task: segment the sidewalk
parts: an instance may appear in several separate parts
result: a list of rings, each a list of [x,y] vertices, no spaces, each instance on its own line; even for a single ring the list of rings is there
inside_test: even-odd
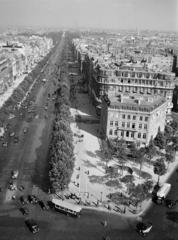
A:
[[[98,130],[100,125],[96,123],[90,123],[83,121],[75,121],[71,123],[71,128],[74,135],[73,139],[74,143],[75,163],[74,171],[72,175],[68,190],[64,192],[64,197],[66,194],[66,197],[72,193],[81,199],[81,204],[83,208],[99,210],[100,211],[104,211],[116,214],[124,214],[124,216],[132,217],[138,217],[143,215],[145,211],[147,211],[152,204],[151,199],[143,201],[138,207],[131,206],[127,207],[123,205],[117,205],[111,201],[107,196],[111,193],[120,192],[125,192],[124,184],[122,184],[122,187],[117,186],[109,186],[105,184],[110,180],[105,172],[105,163],[103,160],[102,153],[100,147],[100,142]],[[89,98],[87,94],[83,94],[77,93],[77,100],[74,107],[71,108],[71,114],[74,120],[76,116],[81,116],[81,119],[97,119],[94,108],[89,101]],[[160,183],[166,182],[178,164],[178,155],[176,155],[176,161],[169,165],[169,171],[165,175],[160,177]],[[142,170],[149,174],[151,179],[156,183],[158,177],[154,174],[153,170],[153,166],[148,166],[148,164],[144,164]],[[144,179],[140,178],[134,173],[135,178],[137,183],[143,183]],[[78,200],[74,200],[70,199],[65,200],[78,205]],[[112,160],[109,164],[116,164]],[[129,161],[127,165],[132,167]],[[139,166],[135,166],[135,167],[139,169]]]

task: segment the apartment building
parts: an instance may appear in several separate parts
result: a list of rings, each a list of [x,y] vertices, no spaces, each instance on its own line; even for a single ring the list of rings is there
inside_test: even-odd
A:
[[[121,67],[117,69],[112,69],[112,67],[108,69],[104,68],[98,68],[93,75],[91,81],[95,82],[91,85],[95,87],[93,92],[93,96],[94,96],[96,100],[101,98],[105,92],[108,96],[113,95],[117,95],[118,93],[122,93],[130,95],[133,94],[150,95],[154,96],[155,95],[159,95],[163,97],[167,100],[167,114],[170,114],[173,106],[172,102],[173,90],[175,86],[175,73],[163,73],[147,71],[135,65],[131,65],[129,66]]]
[[[130,96],[121,94],[117,96],[110,96],[104,95],[102,98],[102,104],[100,120],[100,130],[102,134],[105,138],[112,139],[119,138],[117,139],[122,139],[122,138],[128,142],[136,142],[138,146],[143,145],[145,146],[149,144],[151,138],[155,138],[159,130],[164,131],[166,120],[166,116],[167,102],[164,97],[156,96],[148,96],[134,95]]]
[[[127,62],[118,63],[111,58],[108,58],[104,60],[98,57],[97,54],[86,53],[86,49],[85,51],[77,52],[78,60],[81,66],[81,71],[84,79],[88,87],[89,94],[99,113],[101,106],[101,97],[105,94],[112,95],[120,93],[129,94],[153,95],[159,95],[166,98],[167,102],[167,112],[168,120],[170,114],[173,107],[172,99],[173,95],[173,91],[175,87],[175,80],[176,82],[175,73],[168,71],[164,71],[164,66],[166,61],[168,61],[170,66],[171,59],[162,61],[164,63],[162,67],[160,66],[156,68],[153,62],[156,62],[155,59],[149,64],[144,62],[136,63],[127,61]]]
[[[12,66],[10,60],[4,56],[0,58],[0,94],[1,94],[11,85],[13,76]]]
[[[4,38],[4,42],[7,42],[1,44],[0,49],[1,56],[0,61],[0,94],[3,94],[13,83],[19,77],[23,74],[28,72],[32,70],[37,63],[48,53],[53,45],[53,43],[52,39],[49,39],[45,37],[36,36],[26,37],[28,36],[23,36],[19,35],[21,36],[10,36],[6,38]]]

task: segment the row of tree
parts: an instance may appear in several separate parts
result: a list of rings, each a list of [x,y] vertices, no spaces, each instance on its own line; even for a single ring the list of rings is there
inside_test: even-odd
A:
[[[174,145],[167,145],[165,149],[165,153],[161,158],[157,157],[154,161],[153,163],[152,160],[154,156],[157,156],[158,151],[156,146],[154,142],[154,140],[150,140],[150,142],[148,146],[144,148],[137,148],[135,143],[131,143],[129,147],[127,145],[125,141],[126,140],[120,139],[120,140],[116,139],[112,141],[110,141],[110,145],[109,148],[107,142],[103,142],[103,147],[104,151],[103,151],[105,159],[107,165],[108,161],[112,158],[113,155],[118,161],[118,164],[121,165],[121,172],[123,175],[123,169],[125,169],[125,165],[128,159],[128,158],[139,164],[139,177],[141,177],[141,173],[144,162],[149,161],[150,166],[152,161],[153,168],[154,173],[158,175],[158,183],[159,181],[159,177],[165,174],[169,165],[169,163],[173,162],[175,157],[175,150],[173,146]],[[165,162],[167,162],[167,166],[166,168]]]
[[[72,138],[72,132],[70,128],[70,100],[69,102],[70,94],[70,85],[67,76],[66,52],[68,49],[67,43],[66,43],[62,54],[63,56],[62,64],[60,63],[56,64],[56,70],[54,75],[58,81],[58,87],[56,91],[55,112],[55,119],[54,119],[52,135],[51,142],[49,150],[49,178],[52,192],[56,192],[64,190],[68,186],[73,171],[74,165],[73,143]],[[59,72],[59,64],[61,68]]]

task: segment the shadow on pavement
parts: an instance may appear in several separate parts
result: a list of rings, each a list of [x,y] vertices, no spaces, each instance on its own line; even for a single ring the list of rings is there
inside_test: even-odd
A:
[[[169,220],[174,222],[177,223],[178,223],[178,212],[176,211],[170,211],[172,212],[167,212],[167,219],[169,219]]]

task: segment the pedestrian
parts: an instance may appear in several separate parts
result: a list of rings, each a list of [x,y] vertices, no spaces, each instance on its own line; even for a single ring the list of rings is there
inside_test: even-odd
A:
[[[126,205],[123,210],[124,215],[126,212]]]
[[[107,221],[105,219],[104,223],[104,227],[107,227]]]

